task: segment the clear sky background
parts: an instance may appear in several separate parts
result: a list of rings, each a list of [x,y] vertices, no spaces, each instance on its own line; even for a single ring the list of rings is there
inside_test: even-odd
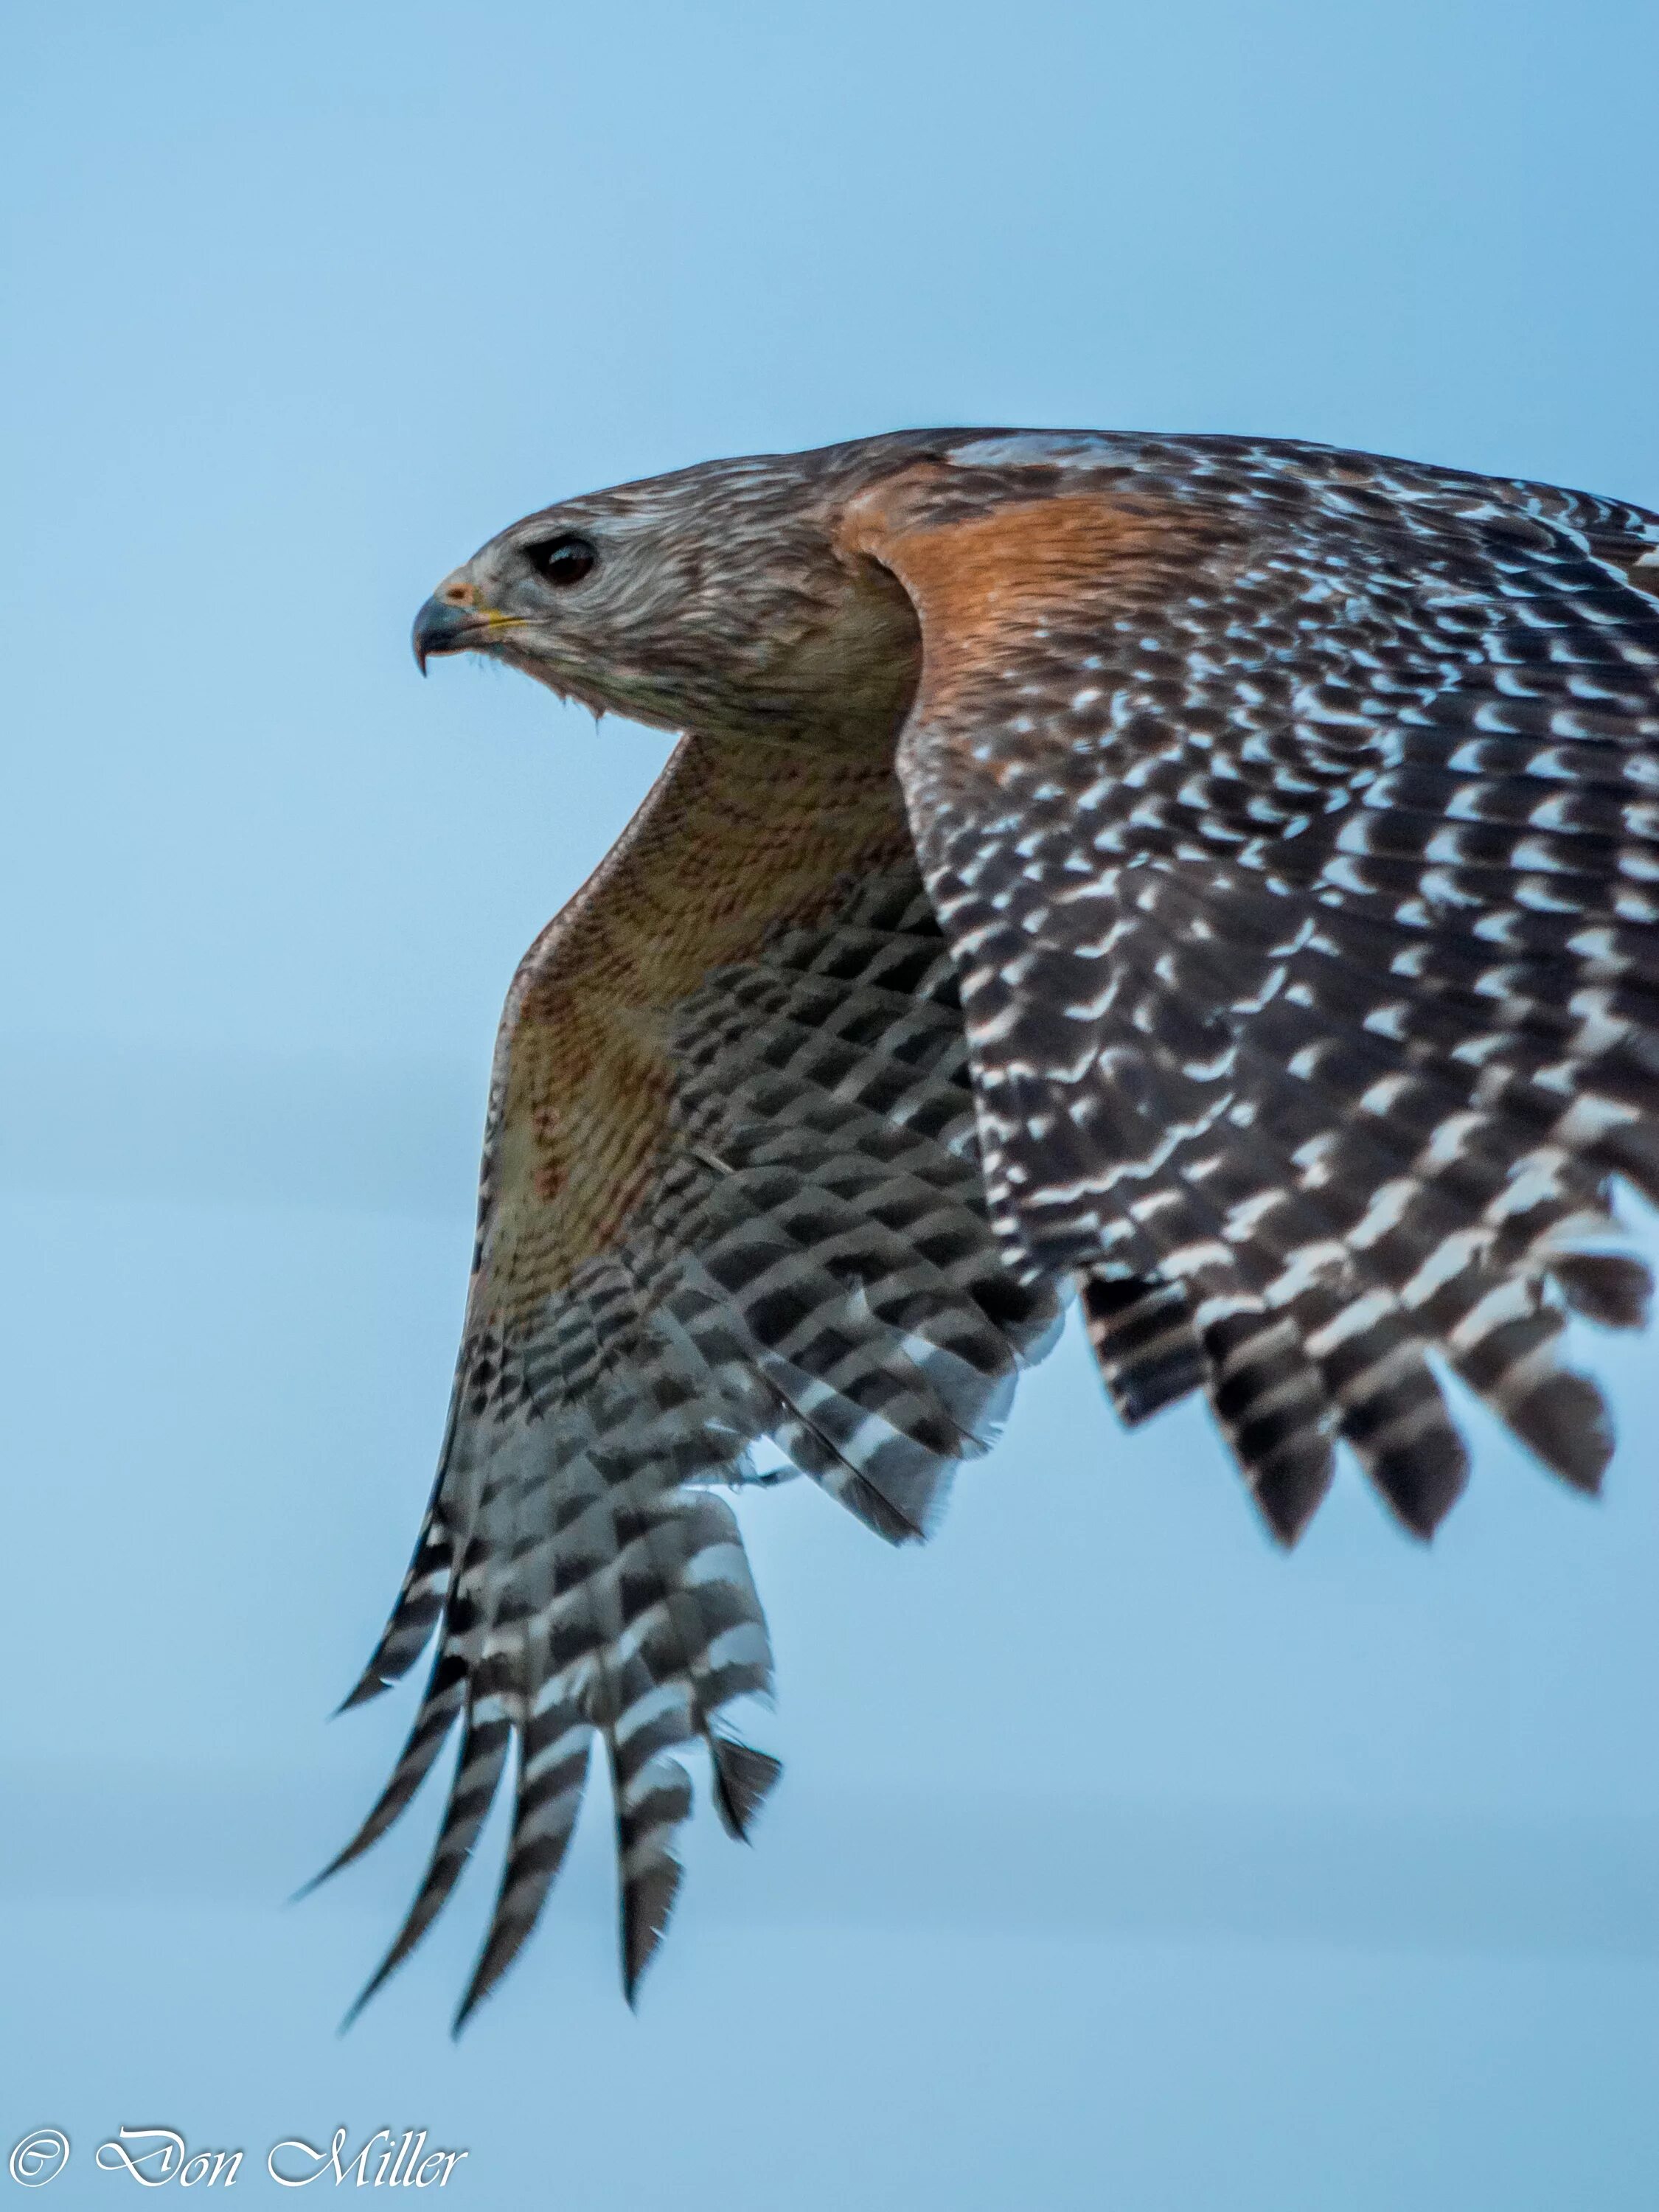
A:
[[[418,1875],[435,1806],[319,1898],[283,1907],[379,1788],[408,1699],[327,1726],[391,1600],[430,1479],[459,1318],[487,1051],[511,967],[643,793],[664,742],[466,663],[416,679],[407,625],[431,583],[510,519],[565,494],[699,459],[927,423],[1102,425],[1291,433],[1659,501],[1659,17],[1647,0],[1218,0],[684,4],[54,3],[10,19],[0,147],[9,239],[3,1215],[7,1578],[0,1632],[0,2148],[48,2123],[75,2139],[55,2208],[116,2202],[92,2150],[125,2123],[248,2150],[245,2195],[286,2202],[255,2170],[279,2136],[414,2126],[471,2154],[448,2193],[482,2208],[1095,2212],[1635,2212],[1658,2201],[1659,1495],[1652,1348],[1602,1346],[1626,1438],[1601,1505],[1569,1497],[1486,1431],[1477,1481],[1431,1553],[1409,1545],[1349,1475],[1292,1559],[1270,1550],[1200,1413],[1118,1434],[1073,1344],[1030,1383],[1004,1448],[967,1475],[933,1547],[893,1555],[805,1484],[743,1506],[778,1651],[787,1780],[752,1852],[698,1823],[675,1930],[631,2019],[617,1995],[602,1806],[525,1962],[456,2048],[444,2033],[492,1890],[498,1835],[426,1949],[343,2042],[333,2030]]]

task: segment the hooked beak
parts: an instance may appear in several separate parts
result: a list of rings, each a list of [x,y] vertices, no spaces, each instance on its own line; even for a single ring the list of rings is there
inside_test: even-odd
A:
[[[470,605],[461,605],[434,596],[423,603],[416,617],[410,641],[416,663],[424,676],[428,656],[461,652],[477,645],[490,634],[517,624],[497,613]]]

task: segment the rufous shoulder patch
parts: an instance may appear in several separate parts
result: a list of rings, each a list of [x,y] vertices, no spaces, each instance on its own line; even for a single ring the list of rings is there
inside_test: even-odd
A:
[[[941,465],[929,461],[872,486],[848,503],[837,535],[843,553],[877,561],[897,576],[916,604],[924,637],[927,689],[932,703],[986,655],[1119,586],[1126,591],[1189,555],[1206,527],[1189,508],[1148,495],[1121,495],[1077,489],[1075,477],[1064,488],[1032,494],[1030,471],[971,489]]]

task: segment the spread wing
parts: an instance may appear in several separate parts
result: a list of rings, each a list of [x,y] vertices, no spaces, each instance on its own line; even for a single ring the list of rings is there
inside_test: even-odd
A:
[[[1600,1394],[1558,1357],[1566,1310],[1626,1326],[1643,1318],[1648,1278],[1613,1232],[1614,1179],[1659,1200],[1659,520],[1587,496],[1283,443],[1023,434],[963,441],[866,490],[848,510],[844,543],[896,572],[920,611],[924,673],[898,757],[927,883],[961,969],[992,1215],[1011,1264],[1026,1274],[1077,1272],[1108,1386],[1129,1419],[1202,1388],[1273,1528],[1291,1540],[1324,1492],[1340,1437],[1409,1527],[1427,1534],[1464,1482],[1467,1455],[1435,1371],[1453,1370],[1560,1476],[1593,1488],[1611,1445]]]
[[[766,1437],[885,1537],[921,1534],[957,1461],[986,1448],[1019,1365],[1054,1335],[1054,1294],[1006,1273],[987,1224],[955,975],[920,880],[891,763],[732,754],[697,739],[683,744],[606,864],[530,951],[512,987],[494,1066],[474,1272],[447,1435],[422,1536],[390,1622],[350,1704],[404,1675],[436,1633],[436,1659],[408,1742],[384,1794],[334,1867],[355,1858],[398,1817],[454,1731],[460,1750],[428,1875],[366,1998],[413,1948],[450,1893],[510,1764],[514,1823],[494,1917],[457,2025],[501,1975],[532,1927],[569,1842],[595,1736],[605,1747],[616,1814],[624,1984],[630,1996],[665,1923],[680,1876],[672,1842],[692,1796],[676,1747],[706,1746],[715,1806],[738,1835],[775,1777],[777,1763],[722,1727],[722,1710],[771,1683],[766,1629],[724,1486],[750,1474],[750,1447]]]

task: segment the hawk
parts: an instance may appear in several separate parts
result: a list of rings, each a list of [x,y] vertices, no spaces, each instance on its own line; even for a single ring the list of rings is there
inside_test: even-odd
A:
[[[459,1729],[459,1754],[428,1872],[368,1996],[408,1954],[447,1899],[510,1765],[513,1820],[491,1923],[456,2024],[495,1983],[532,1930],[568,1846],[597,1737],[615,1804],[623,1984],[630,2000],[672,1910],[692,1783],[677,1752],[702,1747],[715,1812],[741,1837],[779,1769],[734,1732],[728,1708],[771,1683],[765,1624],[724,1486],[763,1480],[757,1445],[895,1542],[927,1534],[958,1462],[984,1451],[1075,1291],[1112,1404],[1127,1424],[1201,1392],[1272,1536],[1293,1543],[1346,1449],[1407,1531],[1427,1537],[1465,1484],[1468,1453],[1443,1387],[1455,1376],[1566,1483],[1593,1491],[1612,1448],[1601,1395],[1559,1356],[1567,1317],[1638,1326],[1650,1285],[1614,1220],[1617,1183],[1659,1200],[1659,517],[1620,501],[1293,441],[956,429],[884,435],[799,454],[723,460],[552,507],[507,528],[440,586],[415,623],[416,655],[482,652],[591,707],[685,734],[625,834],[527,954],[510,988],[490,1084],[475,1261],[447,1431],[416,1552],[353,1705],[436,1654],[406,1748],[341,1866],[386,1831]]]

